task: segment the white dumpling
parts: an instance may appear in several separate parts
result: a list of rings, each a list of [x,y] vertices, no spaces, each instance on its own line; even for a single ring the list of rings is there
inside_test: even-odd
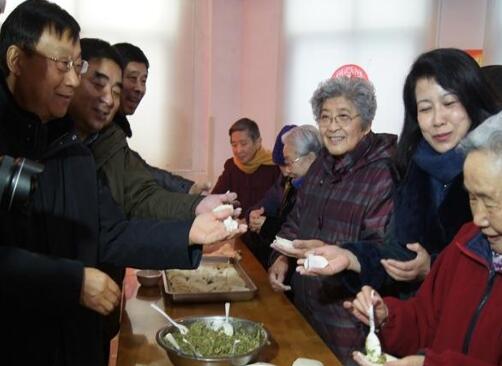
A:
[[[274,243],[281,248],[282,248],[285,250],[290,251],[294,249],[292,242],[293,241],[277,236],[276,237]]]
[[[328,263],[327,259],[322,256],[317,255],[309,254],[305,260],[304,265],[305,269],[307,270],[315,268],[322,268],[327,267]]]

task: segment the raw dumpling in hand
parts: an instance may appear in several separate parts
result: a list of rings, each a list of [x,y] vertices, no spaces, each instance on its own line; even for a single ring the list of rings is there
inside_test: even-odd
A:
[[[238,222],[231,217],[233,216],[228,216],[223,222],[227,231],[229,232],[234,231],[238,229]],[[222,204],[224,205],[220,205],[213,209],[213,212],[215,212],[223,210],[227,208],[231,208],[233,211],[233,206],[230,204]]]
[[[278,247],[286,251],[290,251],[294,250],[294,248],[291,240],[286,239],[278,236],[277,235],[274,241],[274,244]]]
[[[322,256],[319,255],[309,254],[305,260],[303,265],[306,270],[317,268],[322,268],[327,267],[328,263],[327,259]]]

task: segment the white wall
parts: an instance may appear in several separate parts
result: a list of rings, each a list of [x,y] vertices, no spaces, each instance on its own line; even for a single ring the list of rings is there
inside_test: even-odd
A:
[[[483,47],[485,28],[485,22],[487,11],[487,4],[488,0],[440,0],[439,26],[437,44],[438,47],[454,47],[462,49],[482,49]]]
[[[486,15],[485,37],[484,42],[484,65],[502,64],[502,44],[501,40],[502,30],[502,0],[488,0]]]

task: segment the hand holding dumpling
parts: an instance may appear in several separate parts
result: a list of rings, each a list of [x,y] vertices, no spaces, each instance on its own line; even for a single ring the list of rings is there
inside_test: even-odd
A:
[[[305,253],[306,256],[311,255],[322,256],[328,261],[327,265],[320,268],[319,267],[315,268],[311,267],[307,269],[305,266],[305,262],[306,258],[300,258],[297,262],[298,266],[296,271],[303,275],[309,275],[313,276],[318,275],[323,275],[327,276],[336,274],[346,270],[352,270],[356,272],[360,272],[360,266],[356,256],[351,252],[336,245],[323,245],[323,246],[310,250]]]
[[[234,211],[232,206],[228,205],[222,209],[205,213],[197,216],[194,221],[190,230],[189,237],[190,243],[205,244],[211,244],[223,240],[229,239],[247,231],[247,225],[237,223],[230,225],[225,225],[224,220],[231,218]]]

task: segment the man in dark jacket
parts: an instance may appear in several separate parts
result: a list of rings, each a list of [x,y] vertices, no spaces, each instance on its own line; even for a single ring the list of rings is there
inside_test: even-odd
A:
[[[114,118],[114,123],[121,128],[125,135],[130,138],[133,134],[127,116],[134,114],[146,92],[146,85],[148,76],[149,62],[143,51],[138,47],[129,43],[117,43],[113,47],[118,51],[122,58],[124,66],[123,85],[120,101],[119,109]],[[209,182],[196,183],[188,179],[165,170],[150,166],[137,152],[130,150],[132,154],[136,154],[137,156],[148,169],[157,182],[168,191],[195,194],[206,192],[211,188]]]
[[[69,108],[69,115],[75,122],[78,133],[91,150],[95,159],[98,175],[104,177],[107,185],[115,201],[129,218],[176,219],[191,219],[198,213],[202,213],[223,203],[225,197],[233,198],[236,194],[201,196],[191,195],[184,193],[169,192],[157,183],[143,163],[129,148],[124,134],[121,128],[111,122],[120,102],[122,78],[122,62],[120,56],[108,42],[92,38],[81,39],[82,56],[89,64],[88,70],[81,78],[81,84],[77,87]],[[106,267],[106,272],[120,285],[123,280],[124,272],[122,268]],[[115,308],[113,326],[105,329],[110,339],[118,332],[119,322],[119,310]]]
[[[80,74],[86,70],[88,64],[80,58],[79,25],[71,16],[57,5],[42,0],[29,0],[18,6],[3,23],[0,33],[0,65],[3,74],[0,80],[0,155],[24,156],[45,164],[45,170],[39,177],[37,190],[28,206],[6,213],[2,211],[0,221],[0,311],[8,315],[2,321],[3,332],[8,335],[2,346],[2,365],[101,365],[105,363],[102,351],[102,315],[109,313],[119,301],[119,292],[116,284],[96,267],[104,263],[116,265],[155,268],[173,267],[192,268],[197,265],[201,255],[201,246],[191,244],[215,241],[229,236],[220,220],[230,213],[200,215],[192,222],[127,221],[114,202],[108,190],[98,181],[92,155],[72,131],[71,121],[65,116],[75,88],[80,84]]]

